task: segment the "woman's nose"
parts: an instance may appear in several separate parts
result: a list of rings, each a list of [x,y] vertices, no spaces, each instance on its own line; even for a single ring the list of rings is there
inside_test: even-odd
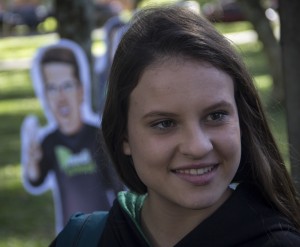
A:
[[[208,131],[207,131],[202,127],[198,124],[192,127],[191,126],[182,131],[182,135],[179,148],[181,153],[185,155],[195,159],[200,158],[204,156],[210,152],[213,148],[211,137]]]

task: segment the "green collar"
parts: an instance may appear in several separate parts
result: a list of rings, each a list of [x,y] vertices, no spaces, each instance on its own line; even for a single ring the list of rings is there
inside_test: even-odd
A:
[[[122,191],[118,193],[118,201],[124,211],[128,214],[135,224],[137,228],[147,242],[149,243],[149,242],[143,232],[141,225],[141,210],[143,206],[145,199],[147,196],[147,194],[142,195],[134,193],[135,192],[126,191]]]
[[[118,200],[121,206],[127,213],[135,222],[136,224],[140,225],[141,220],[140,218],[141,210],[143,206],[145,198],[146,198],[147,194],[141,195],[137,194],[133,192],[126,191],[122,191],[118,193]]]

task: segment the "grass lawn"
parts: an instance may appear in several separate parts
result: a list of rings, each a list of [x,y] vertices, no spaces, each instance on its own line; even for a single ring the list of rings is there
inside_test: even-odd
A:
[[[51,192],[38,196],[34,196],[30,195],[24,190],[21,182],[20,155],[20,126],[25,116],[32,113],[38,115],[41,120],[43,116],[39,103],[35,97],[31,83],[28,69],[1,69],[1,62],[9,60],[20,59],[27,59],[32,57],[38,47],[54,42],[56,39],[56,35],[42,35],[38,36],[4,38],[0,40],[0,154],[0,246],[11,246],[15,247],[22,246],[47,246],[54,237],[54,211]],[[265,60],[262,54],[262,47],[259,43],[255,42],[239,46],[239,49],[245,58],[246,63],[254,77],[263,100],[267,104],[272,84],[268,71]],[[268,114],[272,128],[275,134],[285,158],[287,159],[286,128],[283,109],[279,106],[267,109],[272,109]],[[218,24],[218,29],[225,32],[248,28],[249,23],[241,23],[234,26]]]
[[[48,246],[51,240],[54,236],[54,211],[51,193],[49,192],[39,196],[33,196],[27,193],[23,188],[21,181],[20,156],[20,126],[25,116],[32,113],[44,118],[39,103],[35,97],[31,83],[28,69],[14,69],[4,70],[0,68],[0,164],[0,225],[0,247],[9,246]],[[14,59],[27,59],[32,57],[38,47],[51,43],[55,40],[55,35],[43,35],[41,36],[4,38],[0,40],[0,62],[11,61]]]

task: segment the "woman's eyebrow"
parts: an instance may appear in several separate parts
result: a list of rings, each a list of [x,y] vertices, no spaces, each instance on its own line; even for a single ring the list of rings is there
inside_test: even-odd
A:
[[[220,108],[233,109],[234,107],[235,106],[231,103],[225,100],[221,100],[221,101],[215,103],[211,105],[204,109],[204,111],[212,111],[218,108]]]
[[[153,110],[155,111],[151,111],[145,114],[142,118],[144,119],[156,117],[175,117],[177,114],[171,112],[159,111]]]
[[[169,112],[161,110],[155,110],[148,112],[141,118],[145,119],[149,118],[160,117],[173,118],[177,116],[177,114],[172,112]],[[233,104],[225,100],[221,100],[221,101],[215,103],[203,109],[203,112],[207,112],[215,110],[219,108],[224,108],[229,109],[229,110],[234,108]]]

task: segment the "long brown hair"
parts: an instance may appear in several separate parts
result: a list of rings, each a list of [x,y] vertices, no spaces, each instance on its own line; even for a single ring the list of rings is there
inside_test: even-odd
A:
[[[131,162],[130,158],[123,153],[122,144],[126,134],[129,96],[137,84],[141,75],[148,66],[167,57],[186,57],[198,61],[205,61],[222,70],[232,77],[235,84],[235,98],[238,109],[242,135],[241,139],[242,151],[241,163],[233,181],[242,182],[250,182],[257,185],[267,201],[290,219],[300,230],[300,210],[299,203],[294,186],[287,171],[282,158],[265,117],[259,97],[252,80],[240,57],[230,43],[220,34],[214,28],[209,22],[186,9],[172,6],[174,7],[152,8],[140,11],[134,18],[120,43],[115,55],[110,75],[107,99],[103,115],[102,128],[108,151],[121,178],[130,189],[138,193],[146,193],[147,188],[139,178]]]

